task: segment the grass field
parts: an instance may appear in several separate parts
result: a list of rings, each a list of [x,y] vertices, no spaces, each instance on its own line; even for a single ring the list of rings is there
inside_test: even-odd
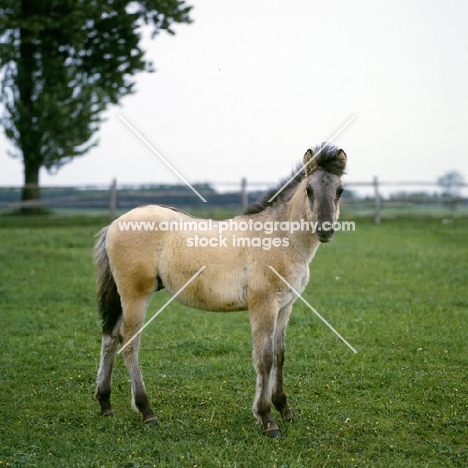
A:
[[[311,281],[303,296],[359,351],[355,355],[299,301],[295,304],[287,334],[286,388],[296,419],[292,425],[279,421],[283,436],[279,441],[263,437],[250,412],[256,379],[251,363],[250,333],[247,313],[217,314],[196,311],[173,303],[144,331],[140,359],[150,398],[160,420],[160,427],[146,427],[131,409],[129,381],[121,357],[117,356],[113,388],[114,418],[100,418],[93,397],[100,345],[100,326],[94,299],[94,280],[91,257],[94,235],[105,221],[80,219],[70,220],[0,221],[0,320],[0,467],[325,467],[468,467],[468,220],[388,220],[377,226],[366,220],[357,220],[356,232],[338,233],[332,243],[322,246],[311,266]],[[154,297],[148,316],[153,315],[168,298],[163,291]]]

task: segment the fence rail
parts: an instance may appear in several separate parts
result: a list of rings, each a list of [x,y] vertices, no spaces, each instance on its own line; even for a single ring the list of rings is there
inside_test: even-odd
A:
[[[109,186],[76,186],[72,187],[52,186],[40,187],[41,199],[33,201],[21,201],[22,186],[0,187],[0,211],[4,216],[7,211],[35,208],[64,209],[69,210],[108,211],[110,219],[114,219],[119,211],[128,210],[139,205],[152,203],[170,205],[187,209],[206,208],[207,204],[203,203],[191,190],[182,185],[163,185],[145,186],[125,185],[119,186],[114,179]],[[407,216],[442,216],[447,215],[468,216],[468,184],[459,184],[451,189],[451,193],[444,193],[444,189],[437,182],[419,181],[381,181],[376,177],[371,181],[350,181],[345,183],[345,193],[342,199],[342,213],[348,212],[358,216],[372,216],[378,225],[382,217]],[[210,207],[226,208],[242,210],[260,197],[265,189],[275,185],[264,182],[249,182],[244,177],[239,183],[231,182],[213,182],[193,185],[208,201]],[[354,188],[370,188],[372,195],[361,196],[351,193]],[[401,191],[382,196],[382,187],[394,187]],[[39,188],[35,185],[28,185],[27,188]],[[434,189],[431,194],[426,191],[431,187]],[[407,189],[402,195],[401,187]]]

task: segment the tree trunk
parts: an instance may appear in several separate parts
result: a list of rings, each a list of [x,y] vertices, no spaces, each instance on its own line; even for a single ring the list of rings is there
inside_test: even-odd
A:
[[[19,119],[17,126],[20,136],[19,140],[21,149],[23,154],[24,172],[24,183],[21,200],[24,202],[40,201],[39,176],[39,171],[42,164],[37,143],[38,139],[34,131],[33,118],[35,114],[33,101],[34,83],[35,59],[34,60],[35,47],[33,35],[32,31],[26,28],[20,28],[20,41],[18,64],[17,79],[21,105],[19,115]],[[24,21],[34,14],[34,4],[28,0],[21,0],[21,16]],[[42,207],[37,203],[32,203],[26,206],[22,206],[21,211],[28,214],[42,211]]]
[[[40,167],[39,165],[30,163],[25,157],[24,164],[24,185],[22,190],[22,194],[21,198],[22,202],[32,202],[36,201],[38,203],[32,203],[28,206],[23,206],[21,211],[29,213],[36,211],[41,210],[40,201],[39,175]]]

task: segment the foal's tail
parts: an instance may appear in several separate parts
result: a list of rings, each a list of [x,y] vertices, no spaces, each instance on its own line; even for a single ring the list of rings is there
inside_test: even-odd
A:
[[[110,268],[109,259],[105,248],[108,226],[99,232],[97,236],[98,240],[95,245],[94,250],[94,264],[96,273],[97,289],[96,293],[99,311],[102,321],[102,334],[112,334],[112,331],[122,315],[122,308],[120,296],[118,292],[116,284]]]

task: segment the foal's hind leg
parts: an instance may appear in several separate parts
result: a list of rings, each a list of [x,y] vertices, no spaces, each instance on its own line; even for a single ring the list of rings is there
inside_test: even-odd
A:
[[[275,330],[274,345],[274,358],[272,370],[270,378],[271,394],[272,403],[286,421],[293,421],[293,415],[287,403],[287,400],[284,389],[283,376],[283,370],[285,351],[285,334],[288,321],[292,308],[292,304],[289,305],[280,310]]]
[[[123,313],[123,319],[120,331],[123,349],[122,352],[125,363],[131,379],[132,403],[133,408],[142,414],[144,423],[149,423],[158,424],[157,418],[150,405],[138,361],[138,354],[140,343],[140,331],[143,325],[145,315],[148,304],[152,294],[146,294],[146,295],[133,298],[129,300],[122,299]]]
[[[100,403],[101,409],[101,415],[110,416],[114,416],[110,401],[111,389],[112,371],[115,354],[118,346],[118,337],[116,333],[112,332],[111,334],[103,333],[102,336],[102,340],[100,362],[97,381],[97,389],[95,395],[95,399]],[[118,329],[119,325],[118,323],[115,329]]]

